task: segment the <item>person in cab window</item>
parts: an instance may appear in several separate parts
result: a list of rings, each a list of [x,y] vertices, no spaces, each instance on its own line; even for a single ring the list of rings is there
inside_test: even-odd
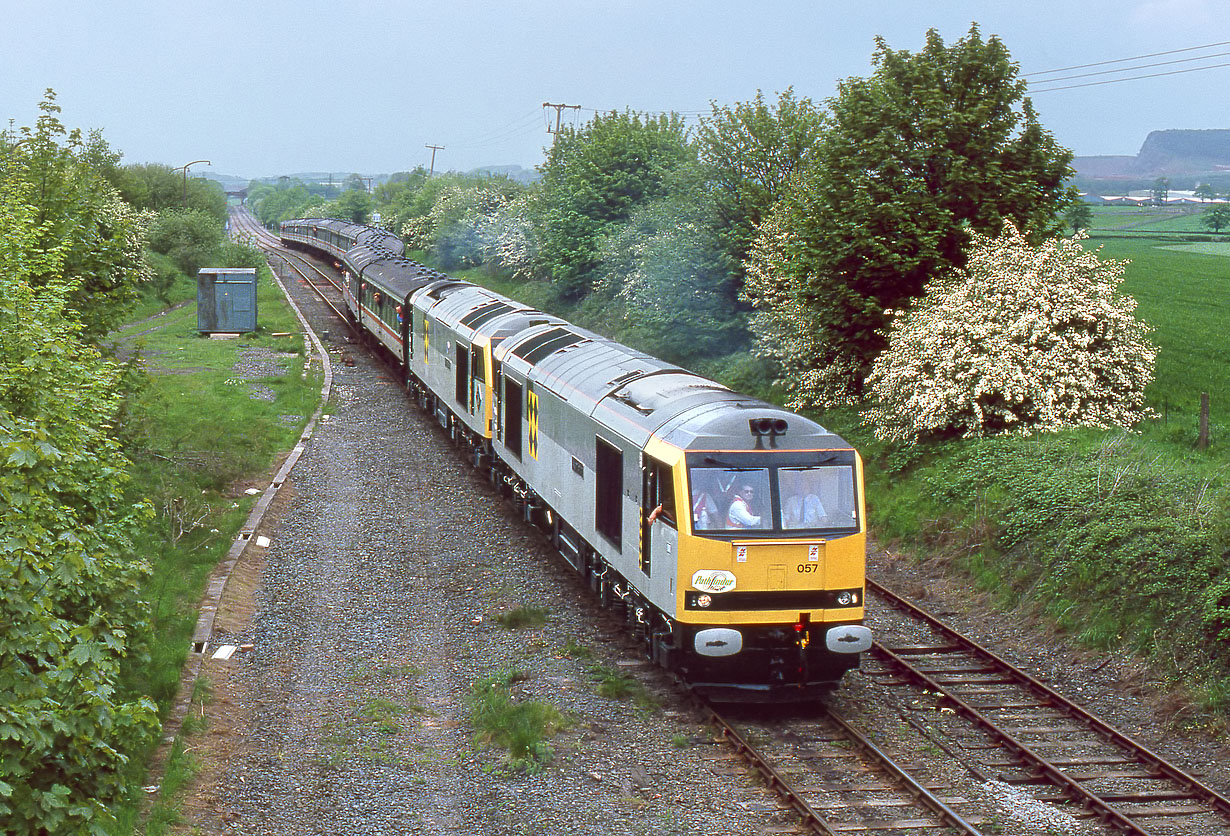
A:
[[[755,499],[754,489],[748,485],[742,485],[737,491],[728,511],[726,525],[727,529],[738,529],[758,527],[761,521],[761,517],[752,513],[751,509]]]
[[[708,492],[702,492],[693,504],[693,525],[695,530],[710,530],[719,527],[720,520],[718,507]]]

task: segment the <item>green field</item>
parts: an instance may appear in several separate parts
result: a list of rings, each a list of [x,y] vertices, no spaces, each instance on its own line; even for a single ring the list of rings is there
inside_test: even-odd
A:
[[[1155,379],[1147,391],[1154,409],[1191,414],[1198,409],[1201,392],[1209,392],[1215,416],[1219,416],[1219,423],[1230,425],[1230,337],[1227,332],[1230,321],[1230,257],[1163,245],[1157,240],[1098,239],[1096,235],[1087,242],[1108,258],[1131,260],[1121,288],[1137,300],[1139,316],[1156,328],[1152,338],[1159,347]],[[1230,244],[1204,244],[1195,247],[1222,247],[1230,256]]]
[[[1190,204],[1182,206],[1155,207],[1151,206],[1094,206],[1091,227],[1092,233],[1096,235],[1098,231],[1122,231],[1147,233],[1162,232],[1211,234],[1200,222],[1200,216],[1206,208]]]

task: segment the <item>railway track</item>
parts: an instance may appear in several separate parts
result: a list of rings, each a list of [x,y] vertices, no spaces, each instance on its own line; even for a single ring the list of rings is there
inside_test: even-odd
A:
[[[339,280],[328,272],[320,269],[310,258],[283,247],[278,237],[263,227],[255,217],[244,208],[232,214],[234,228],[270,257],[278,259],[305,284],[313,290],[319,299],[331,309],[337,317],[350,326],[350,322],[343,308],[343,288]]]
[[[877,642],[861,673],[893,708],[903,732],[889,734],[891,745],[871,742],[884,729],[860,730],[830,705],[818,706],[812,715],[776,719],[734,718],[735,713],[702,702],[700,709],[720,739],[747,761],[801,822],[806,832],[821,834],[1054,833],[1211,836],[1230,832],[1230,800],[1025,672],[966,637],[907,600],[869,579],[868,591],[903,619],[899,636]],[[889,754],[892,747],[907,754]]]
[[[887,836],[922,833],[983,834],[979,826],[988,822],[988,817],[977,810],[977,802],[964,796],[953,784],[915,777],[917,766],[899,763],[832,707],[823,707],[814,717],[793,718],[784,725],[759,721],[738,722],[711,704],[701,702],[700,709],[721,739],[731,746],[798,817],[806,832],[829,835],[871,833]]]
[[[900,631],[907,638],[875,643],[862,675],[897,696],[903,725],[914,728],[946,770],[913,755],[894,756],[831,706],[781,721],[736,719],[706,702],[699,707],[718,737],[744,758],[812,834],[874,833],[889,836],[910,834],[1055,833],[1198,834],[1230,833],[1230,800],[1095,717],[1071,701],[869,578],[867,590],[913,625]],[[236,229],[296,273],[346,323],[339,283],[306,258],[286,249],[246,211],[235,214]],[[995,786],[1054,813],[1054,824],[1006,823],[987,794],[969,790]],[[1069,831],[1064,822],[1078,823],[1079,831]]]
[[[1081,816],[1101,822],[1112,832],[1131,834],[1189,834],[1230,832],[1230,799],[1120,732],[1048,686],[940,621],[914,604],[868,578],[868,589],[876,598],[922,629],[914,638],[888,645],[877,641],[864,672],[882,682],[908,684],[925,692],[936,708],[964,721],[966,728],[947,730],[945,748],[973,769],[1022,790],[1047,803],[1064,802],[1079,806]]]

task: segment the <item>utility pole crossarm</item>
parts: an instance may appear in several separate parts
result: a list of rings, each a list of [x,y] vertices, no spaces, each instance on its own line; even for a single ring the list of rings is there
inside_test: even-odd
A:
[[[429,177],[431,177],[434,173],[434,163],[437,150],[444,150],[445,146],[429,144],[425,144],[425,147],[432,149],[431,168],[430,166]]]
[[[556,112],[556,122],[554,130],[551,129],[550,124],[548,119],[547,130],[548,133],[558,135],[561,128],[561,116],[564,109],[579,111],[581,105],[558,104],[543,102],[543,108],[554,108]]]

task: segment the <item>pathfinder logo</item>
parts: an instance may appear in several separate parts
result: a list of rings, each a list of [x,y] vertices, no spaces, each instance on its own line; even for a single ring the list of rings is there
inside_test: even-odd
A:
[[[706,571],[702,570],[693,574],[691,583],[695,589],[712,593],[722,593],[735,589],[737,581],[735,575],[725,570],[718,570]]]

